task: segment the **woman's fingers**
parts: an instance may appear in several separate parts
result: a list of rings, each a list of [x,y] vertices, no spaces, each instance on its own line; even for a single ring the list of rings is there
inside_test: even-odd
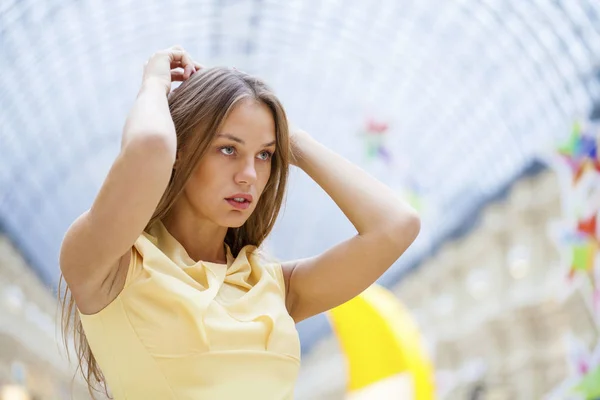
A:
[[[195,65],[192,59],[186,51],[175,49],[169,52],[171,69],[172,68],[180,67],[184,69],[184,78],[187,79],[191,75],[193,70],[195,69]]]
[[[171,81],[173,82],[177,81],[181,81],[181,82],[187,79],[188,78],[184,78],[184,71],[182,70],[177,69],[171,71]]]
[[[193,60],[189,53],[185,51],[181,45],[175,45],[170,49],[174,50],[174,56],[172,59],[171,67],[174,68],[178,67],[182,67],[187,74],[184,75],[187,79],[191,74],[191,69],[197,71],[206,67],[205,66]]]
[[[194,73],[199,70],[205,68],[202,64],[193,60],[189,53],[185,51],[181,45],[176,45],[167,50],[170,58],[170,64],[172,81],[186,81]]]
[[[156,79],[163,84],[168,94],[172,81],[185,81],[202,66],[194,61],[191,56],[179,44],[166,49],[160,50],[154,53],[144,65],[143,82],[151,78]]]

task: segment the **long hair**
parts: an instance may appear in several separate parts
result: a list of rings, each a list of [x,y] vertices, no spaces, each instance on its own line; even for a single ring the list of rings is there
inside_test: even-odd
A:
[[[193,75],[169,95],[169,108],[175,127],[177,138],[177,160],[167,187],[145,230],[148,231],[152,224],[166,216],[180,195],[198,163],[207,151],[209,146],[230,113],[240,102],[249,99],[263,103],[270,109],[275,123],[277,147],[271,161],[271,174],[254,211],[244,225],[238,228],[229,228],[226,234],[225,241],[235,257],[245,245],[260,246],[273,228],[284,198],[288,175],[290,157],[288,124],[285,112],[280,102],[269,87],[262,81],[238,70],[220,67],[201,70]],[[71,333],[79,368],[87,384],[90,394],[94,397],[93,391],[102,392],[109,396],[105,379],[88,344],[75,304],[62,275],[59,287],[63,340],[67,350]]]

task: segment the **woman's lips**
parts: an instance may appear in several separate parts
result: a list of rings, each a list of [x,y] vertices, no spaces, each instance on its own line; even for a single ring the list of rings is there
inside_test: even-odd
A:
[[[231,206],[235,208],[240,210],[244,210],[248,208],[250,204],[250,202],[246,200],[239,202],[235,200],[231,199],[225,199]]]

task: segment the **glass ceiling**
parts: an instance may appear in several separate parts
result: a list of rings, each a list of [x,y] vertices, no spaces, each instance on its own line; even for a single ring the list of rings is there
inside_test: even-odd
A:
[[[594,73],[600,65],[600,2],[593,0],[475,0],[287,1],[264,0],[150,1],[62,1],[4,0],[0,6],[0,227],[11,236],[46,283],[54,287],[58,277],[57,254],[63,235],[71,221],[88,208],[119,149],[122,126],[139,87],[143,65],[153,51],[180,43],[205,66],[228,65],[263,77],[279,93],[291,119],[327,145],[398,190],[417,199],[423,218],[422,232],[416,243],[382,280],[389,285],[471,215],[473,210],[518,176],[552,143],[568,134],[574,120],[586,118],[600,97],[600,84]],[[322,190],[301,173],[294,171],[285,209],[268,244],[271,251],[282,259],[305,257],[321,251],[355,233],[351,225]],[[369,120],[388,128],[378,138],[386,157],[369,155],[368,144],[374,135],[364,133]]]

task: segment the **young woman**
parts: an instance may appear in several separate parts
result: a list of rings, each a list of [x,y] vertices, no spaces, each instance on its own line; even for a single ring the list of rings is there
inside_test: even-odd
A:
[[[299,366],[300,348],[295,323],[341,304],[362,292],[396,261],[419,234],[419,217],[391,190],[299,129],[290,131],[283,107],[268,87],[258,79],[231,68],[202,68],[178,45],[152,55],[145,67],[141,89],[124,126],[121,150],[90,209],[80,216],[68,229],[61,248],[60,265],[67,287],[62,298],[64,338],[74,331],[80,367],[91,389],[100,384],[117,399],[292,399]],[[289,163],[303,170],[330,195],[358,231],[356,235],[315,257],[280,263],[270,261],[258,250],[275,223],[285,192]],[[183,81],[182,86],[170,93],[172,81]]]

